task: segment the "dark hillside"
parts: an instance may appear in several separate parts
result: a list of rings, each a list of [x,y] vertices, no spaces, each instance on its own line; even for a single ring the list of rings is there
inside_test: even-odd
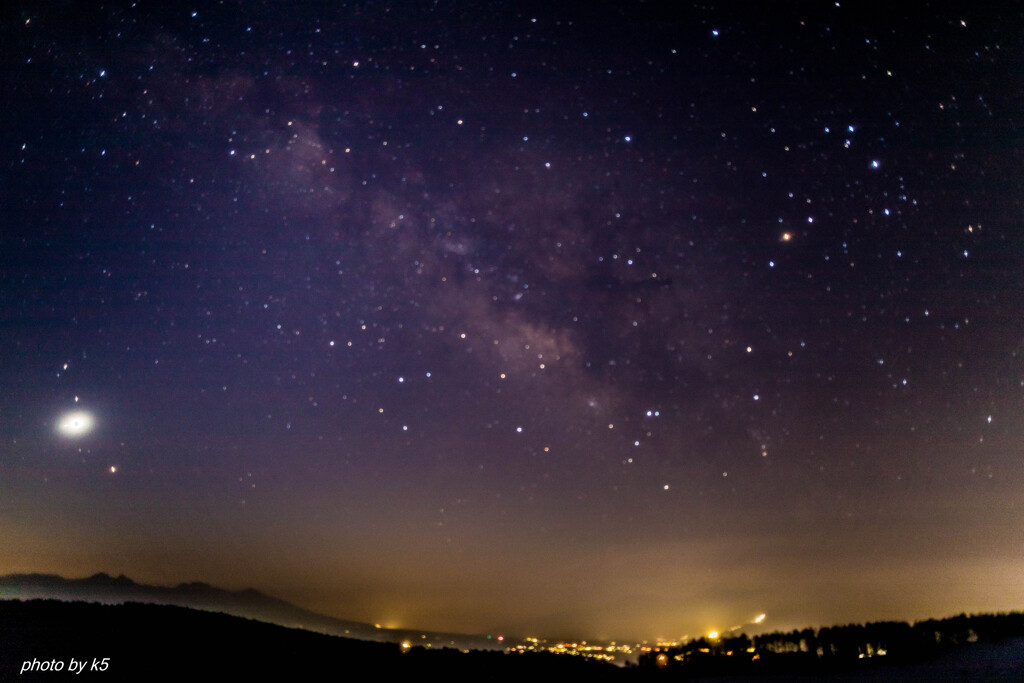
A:
[[[414,649],[404,654],[398,645],[340,638],[223,615],[164,605],[71,603],[35,600],[31,601],[0,601],[0,681],[46,680],[73,675],[108,681],[203,680],[393,680],[435,673],[449,680],[523,680],[542,671],[561,680],[601,680],[620,672],[612,666],[552,655],[511,655],[495,652]],[[37,661],[37,668],[62,667],[61,673],[29,671],[21,675],[23,665]],[[71,660],[88,662],[84,674],[70,674]],[[106,671],[101,670],[103,658],[108,658]]]

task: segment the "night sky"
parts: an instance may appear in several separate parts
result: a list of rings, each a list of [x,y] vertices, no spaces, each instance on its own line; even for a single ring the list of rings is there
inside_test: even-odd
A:
[[[558,637],[675,638],[738,626],[765,612],[764,630],[1024,608],[1024,10],[1014,4],[741,3],[144,2],[5,2],[0,29],[0,573],[120,574],[152,584],[204,581],[232,589],[252,587],[320,612],[390,626]]]

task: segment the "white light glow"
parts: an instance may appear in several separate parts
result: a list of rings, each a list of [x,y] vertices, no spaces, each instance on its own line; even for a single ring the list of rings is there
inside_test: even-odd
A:
[[[94,417],[89,412],[83,411],[74,411],[63,414],[60,418],[57,424],[57,431],[61,434],[68,437],[74,438],[82,436],[90,432],[94,426],[95,422]]]

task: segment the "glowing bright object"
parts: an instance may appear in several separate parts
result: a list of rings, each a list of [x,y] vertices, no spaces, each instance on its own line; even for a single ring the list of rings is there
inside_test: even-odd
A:
[[[73,438],[79,437],[84,435],[91,431],[95,424],[95,420],[89,412],[83,411],[74,411],[65,414],[60,418],[57,424],[57,431],[62,435]]]

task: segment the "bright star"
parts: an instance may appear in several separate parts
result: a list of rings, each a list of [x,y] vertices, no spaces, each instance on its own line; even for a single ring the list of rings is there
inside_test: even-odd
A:
[[[66,413],[62,415],[57,424],[56,428],[59,433],[67,437],[76,438],[84,435],[91,431],[95,423],[94,417],[89,412],[80,410]]]

